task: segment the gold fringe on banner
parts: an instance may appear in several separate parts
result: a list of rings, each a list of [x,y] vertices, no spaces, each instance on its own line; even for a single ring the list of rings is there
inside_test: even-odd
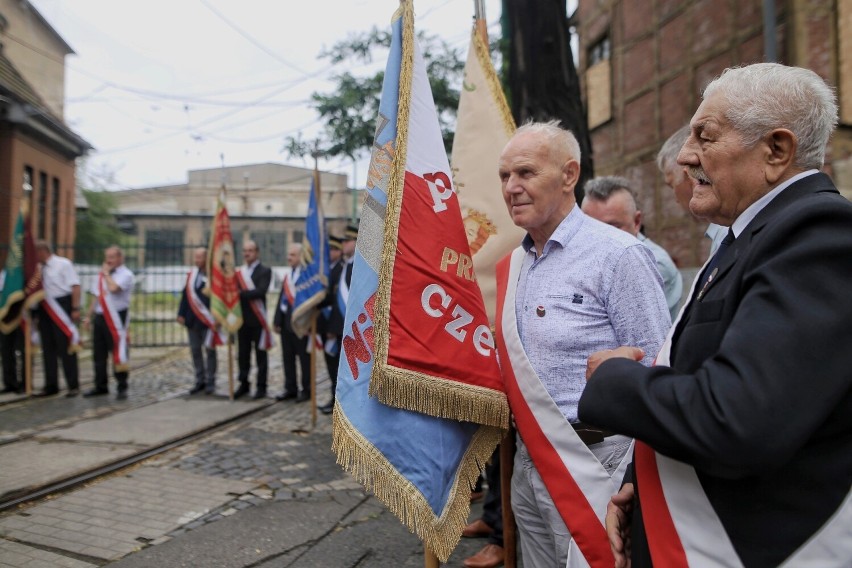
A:
[[[333,431],[332,450],[337,454],[337,462],[369,491],[373,492],[408,529],[419,537],[426,547],[434,553],[442,563],[446,562],[458,543],[470,512],[470,489],[504,433],[501,429],[483,425],[477,430],[456,474],[445,509],[436,514],[413,484],[398,472],[375,447],[370,444],[345,416],[338,405],[333,414]]]
[[[491,92],[493,100],[502,102],[498,105],[500,113],[503,127],[506,133],[511,136],[516,130],[515,122],[507,103],[506,104],[505,95],[496,73],[493,72],[493,68],[488,47],[482,37],[474,31],[472,34],[472,42],[475,49],[475,53],[485,74],[489,90]]]
[[[510,412],[506,395],[500,391],[436,377],[418,372],[384,364],[379,373],[374,372],[369,385],[369,394],[387,405],[412,410],[433,416],[493,426],[504,430],[508,429]]]

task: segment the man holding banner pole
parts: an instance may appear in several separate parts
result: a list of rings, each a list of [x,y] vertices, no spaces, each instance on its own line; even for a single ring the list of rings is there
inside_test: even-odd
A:
[[[671,319],[651,252],[630,235],[586,216],[577,205],[574,192],[579,175],[580,148],[573,134],[555,122],[528,123],[519,127],[500,155],[499,170],[503,197],[513,222],[528,232],[521,245],[498,264],[498,344],[501,354],[501,367],[518,433],[510,500],[519,532],[524,563],[533,566],[613,566],[613,560],[603,523],[610,494],[618,487],[631,452],[632,440],[613,432],[592,428],[577,421],[577,404],[585,384],[586,358],[601,345],[619,346],[625,336],[642,345],[646,353],[655,353],[661,344]],[[651,364],[651,354],[643,362]]]
[[[39,305],[37,326],[40,335],[44,367],[45,388],[34,396],[50,396],[58,393],[58,372],[57,357],[61,359],[68,390],[65,396],[72,397],[79,395],[78,361],[77,356],[81,342],[77,323],[80,319],[80,280],[70,260],[54,254],[50,244],[43,239],[35,242],[37,257],[40,263],[41,277],[44,296]]]

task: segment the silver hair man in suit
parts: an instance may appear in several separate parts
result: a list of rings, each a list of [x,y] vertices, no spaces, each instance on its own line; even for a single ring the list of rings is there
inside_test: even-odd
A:
[[[705,88],[702,102],[691,121],[691,133],[677,157],[694,185],[689,207],[697,217],[730,227],[728,236],[697,279],[688,303],[651,368],[636,363],[640,350],[628,347],[596,353],[589,358],[588,383],[578,406],[583,421],[636,437],[633,471],[608,508],[607,529],[618,566],[836,566],[849,566],[852,550],[852,357],[846,346],[852,344],[852,304],[848,292],[852,274],[852,204],[839,194],[830,178],[821,172],[827,144],[838,118],[834,91],[813,71],[771,63],[761,63],[727,70]]]

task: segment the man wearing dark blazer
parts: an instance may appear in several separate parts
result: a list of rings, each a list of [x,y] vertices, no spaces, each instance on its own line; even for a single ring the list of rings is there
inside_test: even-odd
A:
[[[245,286],[240,282],[240,300],[243,322],[238,332],[238,346],[239,386],[234,393],[235,400],[249,393],[249,376],[251,364],[251,352],[254,347],[257,370],[256,387],[253,399],[263,399],[267,393],[267,376],[268,364],[267,349],[271,347],[270,329],[266,316],[266,294],[271,282],[271,269],[260,262],[257,244],[249,239],[243,245],[243,255],[245,264],[239,269],[243,278],[250,278],[251,285]]]
[[[183,289],[177,315],[177,321],[187,328],[190,349],[195,376],[195,385],[189,390],[190,395],[196,394],[202,391],[212,395],[215,391],[217,364],[217,356],[214,342],[207,343],[208,332],[213,333],[204,320],[210,321],[212,317],[209,311],[210,297],[203,292],[207,285],[206,265],[207,259],[207,249],[202,246],[193,250],[193,262],[195,266],[188,275],[187,282]]]
[[[298,402],[304,402],[311,399],[310,370],[310,354],[308,350],[309,334],[301,338],[293,332],[291,320],[296,293],[296,283],[299,277],[302,247],[300,243],[293,243],[288,248],[288,264],[292,270],[284,276],[275,312],[273,325],[276,332],[280,333],[284,379],[284,388],[282,394],[275,397],[278,401],[294,399]],[[298,387],[297,372],[297,360],[299,364],[301,379],[301,391]]]
[[[852,275],[852,204],[838,194],[830,178],[819,171],[838,115],[834,92],[810,70],[768,63],[727,70],[704,90],[703,101],[691,120],[691,133],[677,158],[694,183],[690,208],[696,216],[731,228],[729,236],[697,278],[689,300],[651,369],[634,362],[639,350],[626,346],[589,357],[588,384],[579,403],[580,420],[637,438],[633,471],[607,510],[607,527],[617,566],[680,566],[849,566],[852,558],[852,359],[852,301],[848,293]]]
[[[339,262],[332,266],[329,278],[329,289],[325,303],[331,306],[331,312],[328,318],[326,330],[326,337],[331,353],[326,359],[332,386],[332,399],[325,405],[319,408],[325,414],[331,414],[334,407],[338,368],[340,363],[341,339],[343,335],[346,308],[354,263],[354,257],[358,232],[358,225],[351,224],[346,227],[341,243],[342,256]]]
[[[333,410],[335,396],[340,353],[339,335],[332,333],[329,326],[332,313],[331,295],[327,294],[326,298],[321,305],[321,310],[317,319],[317,332],[323,338],[324,344],[323,354],[331,384],[330,388],[331,398],[328,403],[318,408],[325,414],[330,414]],[[334,289],[334,283],[339,279],[344,260],[343,255],[343,238],[330,234],[328,243],[329,257],[329,290]],[[342,331],[342,325],[338,332]]]

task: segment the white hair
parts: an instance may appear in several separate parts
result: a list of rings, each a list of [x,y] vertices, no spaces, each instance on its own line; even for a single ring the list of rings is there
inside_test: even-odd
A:
[[[728,68],[705,88],[703,95],[704,100],[717,93],[724,97],[728,104],[725,116],[741,135],[746,146],[754,145],[760,138],[776,128],[786,128],[794,134],[798,142],[795,165],[803,169],[818,168],[822,167],[828,140],[838,121],[838,115],[835,92],[824,80],[811,70],[774,63],[759,63],[740,67]]]
[[[575,136],[571,131],[560,126],[560,121],[556,119],[544,122],[537,122],[530,120],[526,122],[516,129],[514,136],[526,133],[537,133],[545,135],[548,141],[552,142],[555,147],[550,148],[553,150],[560,150],[569,157],[579,162],[581,158],[581,152],[579,144]]]
[[[666,140],[657,155],[656,163],[659,169],[663,174],[670,171],[677,176],[675,183],[679,182],[685,174],[682,168],[678,166],[677,159],[679,152],[690,135],[691,131],[689,123],[679,129]]]

